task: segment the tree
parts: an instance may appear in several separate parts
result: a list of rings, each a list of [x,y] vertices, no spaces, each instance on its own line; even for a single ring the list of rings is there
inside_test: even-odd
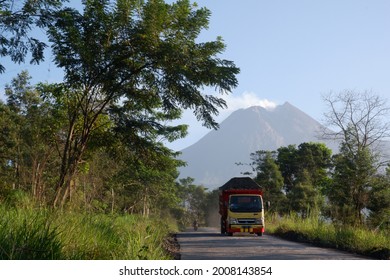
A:
[[[214,190],[207,192],[206,203],[206,210],[205,208],[206,214],[206,226],[213,227],[219,227],[220,225],[219,203],[219,189],[214,189]]]
[[[198,9],[187,0],[182,0],[170,5],[160,0],[140,1],[117,0],[113,6],[108,0],[92,0],[84,2],[84,10],[82,14],[78,11],[70,8],[63,9],[55,14],[57,20],[49,32],[56,64],[64,69],[66,82],[56,90],[60,96],[70,97],[72,102],[69,112],[69,122],[68,133],[63,151],[61,172],[56,188],[56,197],[53,203],[58,206],[60,198],[66,196],[67,186],[77,170],[77,163],[81,160],[93,129],[99,117],[108,113],[110,108],[118,118],[129,126],[138,129],[133,132],[134,141],[144,138],[150,128],[170,139],[183,135],[183,126],[172,127],[161,124],[167,120],[171,120],[179,117],[183,109],[192,109],[199,120],[207,127],[217,128],[218,124],[214,121],[213,116],[218,113],[218,109],[226,106],[225,101],[212,95],[205,95],[203,91],[204,87],[214,87],[222,93],[229,93],[237,84],[236,75],[239,71],[233,62],[221,59],[216,56],[226,48],[220,37],[214,42],[197,43],[196,39],[202,29],[207,28],[210,12],[204,8]],[[73,132],[79,115],[82,125],[79,138],[75,138]]]
[[[340,153],[334,156],[334,160],[333,181],[328,192],[328,197],[332,206],[332,211],[331,215],[334,220],[342,222],[343,224],[356,225],[360,225],[364,223],[362,210],[366,207],[369,200],[369,190],[371,189],[376,171],[374,167],[374,158],[368,149],[361,150],[356,153],[352,153],[349,147],[354,144],[349,142],[349,143],[341,145]]]
[[[17,144],[18,126],[16,120],[18,116],[5,104],[0,100],[0,188],[1,192],[3,192],[10,188],[15,182],[15,177],[16,175],[15,168],[12,163],[16,156],[17,152]]]
[[[12,127],[13,131],[12,135],[8,133],[8,140],[14,143],[8,158],[8,167],[13,167],[15,176],[13,183],[14,188],[19,188],[30,192],[35,199],[41,202],[44,198],[46,192],[45,187],[44,176],[48,177],[50,172],[47,171],[54,166],[47,166],[52,163],[56,153],[54,142],[55,128],[50,104],[41,99],[39,89],[29,83],[31,78],[26,71],[22,71],[17,77],[13,79],[11,84],[6,87],[5,92],[7,99],[8,112],[12,115],[12,123],[8,123],[8,127]]]
[[[350,91],[346,91],[337,95],[331,94],[323,97],[329,108],[329,112],[325,114],[327,125],[330,125],[338,129],[338,131],[325,133],[325,137],[341,140],[340,149],[340,153],[334,157],[333,183],[331,187],[328,191],[328,195],[333,210],[332,217],[337,220],[345,224],[359,225],[364,222],[364,216],[362,212],[367,206],[370,200],[370,196],[374,196],[375,189],[374,184],[374,180],[379,168],[383,163],[380,162],[380,149],[378,148],[384,138],[390,135],[390,123],[388,119],[390,108],[386,105],[386,101],[368,92],[357,93]]]
[[[276,151],[278,152],[276,161],[279,166],[284,179],[284,186],[286,193],[292,190],[297,183],[302,182],[308,183],[308,181],[316,188],[321,188],[323,184],[327,179],[327,172],[331,164],[331,150],[322,143],[301,143],[297,149],[295,145],[290,145],[286,147],[281,147]]]
[[[282,174],[284,181],[284,189],[287,193],[293,188],[295,179],[297,174],[297,169],[296,162],[297,164],[296,155],[296,146],[294,145],[290,145],[286,147],[281,147],[277,149],[277,157],[276,161]]]
[[[369,149],[372,154],[376,157],[381,152],[379,148],[383,140],[390,136],[390,120],[389,122],[390,107],[386,104],[386,100],[377,95],[367,91],[361,92],[345,91],[338,94],[331,93],[323,97],[329,111],[324,114],[325,118],[325,126],[337,129],[336,131],[326,130],[323,133],[323,138],[342,141],[345,149],[352,153],[356,154],[365,149]]]
[[[332,151],[325,144],[321,143],[303,143],[298,146],[296,159],[297,163],[296,164],[298,170],[297,175],[298,181],[301,176],[303,179],[302,181],[307,181],[307,176],[308,176],[313,186],[318,189],[322,188],[324,181],[327,181],[329,168],[331,167],[331,159]],[[305,175],[302,173],[306,173],[307,175]]]
[[[78,170],[77,168],[79,163],[85,160],[84,156],[87,150],[87,143],[101,135],[113,125],[107,114],[103,114],[99,105],[93,96],[85,96],[81,89],[72,88],[68,88],[63,84],[42,84],[40,87],[45,100],[51,103],[55,111],[60,127],[58,132],[57,145],[60,150],[60,163],[59,174],[55,190],[54,205],[64,204],[71,192],[71,185]],[[92,99],[86,99],[87,97]]]
[[[188,177],[187,178],[183,178],[179,180],[179,184],[181,187],[181,193],[182,201],[184,202],[185,214],[184,218],[185,220],[184,225],[192,224],[193,220],[197,220],[201,224],[205,224],[207,220],[208,215],[207,210],[209,206],[208,203],[208,199],[209,193],[206,192],[207,189],[205,187],[193,184],[195,179]]]
[[[319,214],[321,208],[323,203],[323,198],[320,192],[313,183],[311,174],[306,170],[300,174],[300,178],[294,183],[294,187],[287,193],[288,210],[296,212],[300,214],[302,218],[307,218],[311,214],[314,216]]]
[[[373,228],[378,229],[382,229],[388,232],[390,229],[390,166],[388,166],[386,174],[377,175],[374,179],[374,182],[371,189],[369,191],[369,195],[370,199],[368,202],[367,208],[370,212],[368,219],[369,225]]]
[[[294,211],[301,213],[304,218],[310,213],[319,213],[323,202],[322,194],[329,180],[328,175],[328,169],[330,168],[331,150],[321,143],[301,143],[297,149],[295,145],[290,145],[286,147],[281,147],[276,151],[258,151],[250,155],[253,161],[252,166],[255,166],[254,170],[257,171],[256,181],[265,188],[264,198],[271,201],[271,211],[281,212]]]
[[[28,0],[23,1],[5,0],[0,0],[0,57],[4,57],[9,56],[14,63],[23,63],[28,53],[32,54],[30,63],[40,63],[44,58],[44,50],[47,45],[45,42],[32,36],[31,31],[36,28],[40,28],[45,30],[55,21],[54,12],[57,11],[65,0],[38,0],[34,1]],[[0,74],[5,71],[5,67],[0,62]]]
[[[251,158],[257,172],[255,179],[256,182],[263,188],[264,192],[263,199],[267,202],[269,201],[271,206],[268,210],[271,212],[282,212],[285,207],[286,202],[286,198],[282,190],[284,183],[282,175],[277,164],[275,160],[275,153],[268,151],[258,151],[251,154]]]

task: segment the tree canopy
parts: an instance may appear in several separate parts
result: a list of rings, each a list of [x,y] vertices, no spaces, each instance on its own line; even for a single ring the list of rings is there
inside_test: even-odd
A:
[[[377,185],[379,176],[384,179],[380,171],[380,167],[386,163],[382,154],[381,145],[386,138],[390,135],[390,124],[388,117],[390,113],[390,109],[385,100],[369,91],[361,92],[345,91],[338,94],[330,94],[324,97],[325,102],[328,107],[328,111],[325,115],[327,124],[332,125],[336,128],[335,132],[326,132],[325,137],[335,138],[340,140],[340,153],[334,156],[333,161],[334,168],[332,169],[333,181],[331,185],[328,189],[328,195],[333,213],[332,216],[336,221],[348,224],[356,225],[363,224],[368,213],[364,214],[364,211],[373,199],[378,199],[379,192],[386,196],[385,192],[380,192]],[[377,194],[374,193],[378,190]]]
[[[18,63],[22,63],[29,54],[31,56],[30,63],[38,63],[44,60],[44,50],[47,46],[47,42],[43,39],[33,35],[31,31],[38,27],[44,31],[56,20],[54,13],[60,9],[62,5],[66,0],[38,0],[34,1],[28,0],[23,1],[5,0],[0,0],[0,57],[10,57],[11,61]],[[4,65],[0,63],[0,74],[5,71]]]
[[[42,161],[37,163],[41,171],[42,201],[57,206],[79,199],[80,193],[90,193],[82,200],[88,205],[99,196],[108,200],[112,208],[118,207],[127,208],[116,197],[131,195],[132,199],[143,202],[128,207],[147,214],[152,207],[154,199],[161,199],[168,203],[173,203],[166,194],[175,192],[173,183],[177,175],[177,166],[184,164],[176,159],[177,154],[164,146],[161,139],[171,141],[186,136],[186,125],[170,125],[171,121],[180,118],[183,110],[190,109],[202,124],[210,128],[219,128],[214,118],[220,109],[226,107],[224,99],[218,95],[230,93],[238,83],[236,76],[240,71],[232,61],[219,58],[226,46],[220,37],[208,42],[200,42],[198,38],[200,32],[208,27],[210,11],[184,0],[168,4],[161,0],[138,1],[134,0],[94,0],[82,1],[82,9],[78,10],[65,5],[62,1],[26,1],[19,7],[22,12],[16,12],[12,1],[1,1],[3,16],[0,26],[8,30],[1,40],[3,54],[20,63],[29,51],[19,44],[10,45],[8,38],[17,37],[15,32],[21,32],[20,40],[31,40],[30,34],[26,31],[37,25],[46,31],[56,65],[64,70],[64,82],[53,84],[25,85],[23,90],[17,90],[22,78],[18,76],[10,88],[9,100],[4,106],[4,121],[15,114],[24,119],[22,111],[8,110],[12,107],[18,107],[21,100],[34,97],[31,92],[37,93],[36,107],[46,108],[45,115],[39,115],[41,124],[47,123],[50,129],[41,129],[47,133],[39,136],[43,143],[50,146],[50,157],[44,159],[50,162],[51,170],[42,171]],[[110,172],[102,172],[102,176],[112,175],[99,187],[88,180],[88,173],[97,169],[97,155],[112,163],[113,158],[118,157]],[[7,155],[2,168],[18,171],[26,163]],[[36,62],[43,60],[42,52],[37,52]],[[21,14],[25,20],[17,23],[16,18]],[[12,50],[20,53],[19,58],[11,54]],[[30,185],[25,181],[23,189],[28,190]],[[13,142],[7,145],[20,145]]]

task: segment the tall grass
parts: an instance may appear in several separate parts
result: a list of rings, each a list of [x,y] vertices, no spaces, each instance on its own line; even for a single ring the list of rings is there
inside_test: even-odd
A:
[[[311,217],[303,219],[297,215],[293,214],[282,218],[278,217],[269,217],[267,225],[267,231],[279,236],[299,241],[312,243],[321,246],[335,248],[361,254],[380,259],[390,259],[390,235],[383,232],[377,232],[364,228],[357,228],[345,226],[336,226],[330,223],[325,222],[317,217]]]
[[[65,220],[59,228],[59,236],[63,244],[63,252],[66,259],[165,259],[169,258],[163,246],[164,240],[169,233],[169,228],[174,229],[167,225],[167,221],[163,221],[155,218],[147,218],[140,216],[132,215],[118,216],[96,215],[90,215],[70,214],[68,213]]]
[[[0,207],[0,259],[74,259],[78,260],[85,259],[93,260],[100,259],[170,259],[171,257],[164,248],[164,241],[170,231],[177,231],[172,222],[155,218],[147,218],[135,215],[123,215],[87,214],[72,212],[56,212],[40,209],[20,209]]]
[[[12,209],[4,212],[4,208],[0,208],[0,259],[56,259],[61,258],[61,245],[56,228],[51,222],[46,212],[44,211],[37,212],[27,211],[19,211]]]

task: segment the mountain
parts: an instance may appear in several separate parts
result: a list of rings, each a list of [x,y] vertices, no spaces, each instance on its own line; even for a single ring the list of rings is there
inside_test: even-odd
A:
[[[241,172],[250,171],[250,167],[243,165],[235,165],[239,162],[244,163],[250,163],[250,153],[260,150],[275,150],[280,147],[292,144],[298,145],[304,142],[318,142],[318,136],[322,126],[315,120],[288,102],[271,110],[256,106],[245,109],[241,109],[234,112],[220,124],[220,129],[210,132],[197,142],[181,151],[180,159],[186,161],[188,165],[180,169],[180,178],[190,177],[194,178],[196,184],[202,184],[213,189],[219,187],[233,177],[242,176]]]

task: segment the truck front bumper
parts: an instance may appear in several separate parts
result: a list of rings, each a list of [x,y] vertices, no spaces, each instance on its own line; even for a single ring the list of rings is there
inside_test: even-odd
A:
[[[258,233],[264,233],[264,229],[263,225],[230,225],[228,232],[234,233],[241,232]]]

